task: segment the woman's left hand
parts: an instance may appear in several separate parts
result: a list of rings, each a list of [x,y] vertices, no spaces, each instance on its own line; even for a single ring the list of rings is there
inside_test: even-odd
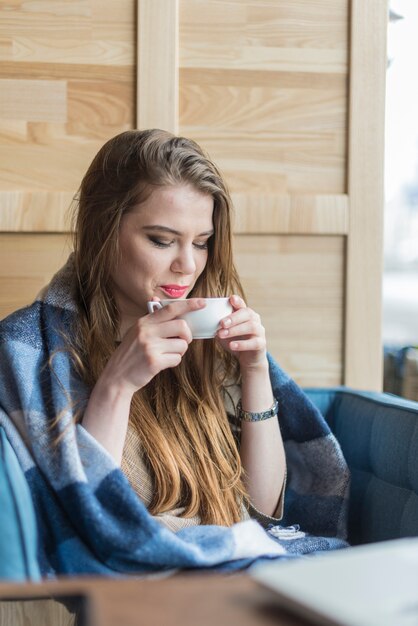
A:
[[[241,371],[264,368],[267,367],[265,330],[261,322],[260,316],[256,312],[249,308],[241,297],[234,295],[230,297],[230,302],[233,308],[233,312],[221,321],[221,328],[217,333],[217,337],[224,348],[236,356],[240,364]]]

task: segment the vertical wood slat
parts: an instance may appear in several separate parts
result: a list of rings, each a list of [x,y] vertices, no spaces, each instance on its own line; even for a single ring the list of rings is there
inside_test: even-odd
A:
[[[137,127],[142,129],[149,128],[160,128],[177,134],[178,124],[178,30],[179,0],[138,0],[137,56]]]
[[[383,359],[381,321],[382,309],[383,231],[383,178],[385,84],[386,66],[387,0],[351,0],[351,39],[349,121],[348,189],[350,214],[346,256],[346,287],[344,384],[360,389],[381,390],[383,381]]]

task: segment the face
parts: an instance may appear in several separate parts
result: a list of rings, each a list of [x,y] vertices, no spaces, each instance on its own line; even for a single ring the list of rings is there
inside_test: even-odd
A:
[[[205,268],[208,256],[208,240],[213,234],[213,198],[196,190],[188,185],[181,186],[156,188],[151,194],[148,199],[123,216],[119,232],[120,259],[112,275],[113,283],[113,291],[121,318],[121,327],[128,328],[137,318],[147,314],[147,302],[156,296],[162,299],[186,298],[193,288],[198,278]]]

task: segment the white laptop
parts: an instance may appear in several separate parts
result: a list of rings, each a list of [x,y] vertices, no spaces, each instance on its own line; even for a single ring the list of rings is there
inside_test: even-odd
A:
[[[315,624],[339,626],[418,626],[418,538],[406,538],[354,547],[286,561],[269,561],[254,566],[249,573],[252,578],[274,592],[272,597],[283,607]]]

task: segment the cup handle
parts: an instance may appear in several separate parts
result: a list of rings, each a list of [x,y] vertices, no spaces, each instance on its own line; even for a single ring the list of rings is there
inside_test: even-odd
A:
[[[157,310],[163,308],[163,307],[160,302],[156,301],[148,301],[147,304],[148,311],[150,314],[155,312],[153,311]]]

